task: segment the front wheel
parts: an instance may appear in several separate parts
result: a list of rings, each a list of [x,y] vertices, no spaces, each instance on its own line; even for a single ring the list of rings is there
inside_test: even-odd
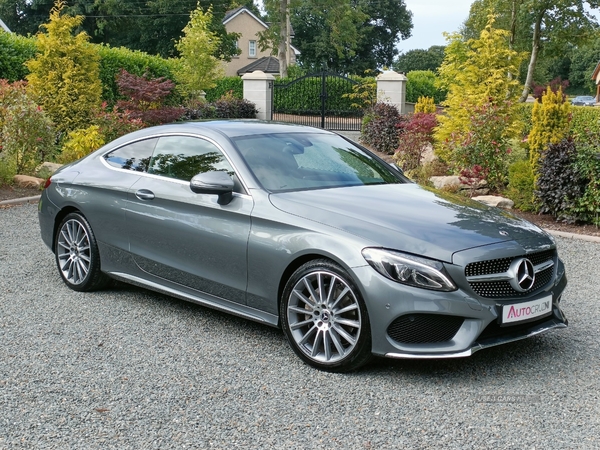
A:
[[[105,274],[100,271],[100,259],[97,244],[91,228],[86,219],[78,213],[70,213],[63,219],[58,228],[55,238],[55,259],[60,274],[67,287],[77,291],[92,291],[102,288],[108,283],[109,279]]]
[[[298,356],[311,366],[327,371],[344,372],[354,370],[367,363],[371,356],[371,335],[368,314],[360,293],[349,276],[341,267],[327,260],[315,260],[305,264],[298,269],[287,282],[280,305],[280,316],[283,329],[292,348]]]

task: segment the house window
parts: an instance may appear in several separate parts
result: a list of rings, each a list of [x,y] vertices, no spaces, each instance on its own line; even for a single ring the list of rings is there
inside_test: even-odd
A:
[[[234,45],[236,53],[233,57],[236,58],[238,58],[241,52],[239,50],[239,42],[235,40]]]
[[[250,40],[249,43],[249,53],[248,55],[251,59],[252,58],[256,57],[256,41],[254,40]]]

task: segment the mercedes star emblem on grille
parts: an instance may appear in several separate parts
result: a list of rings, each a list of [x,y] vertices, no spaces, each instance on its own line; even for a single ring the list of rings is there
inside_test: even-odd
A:
[[[523,258],[518,258],[513,261],[509,270],[513,275],[510,281],[511,286],[518,292],[525,292],[529,290],[534,286],[535,280],[535,273],[533,265],[529,259]]]

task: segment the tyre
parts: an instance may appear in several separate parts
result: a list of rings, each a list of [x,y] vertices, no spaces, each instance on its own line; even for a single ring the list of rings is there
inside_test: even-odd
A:
[[[100,271],[100,259],[97,244],[91,228],[86,219],[80,213],[70,213],[63,219],[58,228],[55,238],[55,258],[60,275],[67,286],[76,291],[91,291],[103,288],[110,279]]]
[[[280,303],[280,315],[282,327],[291,347],[300,358],[308,364],[322,370],[336,372],[345,372],[354,370],[367,363],[371,356],[371,337],[369,320],[366,308],[361,295],[349,276],[341,267],[327,260],[315,260],[302,265],[288,280]]]

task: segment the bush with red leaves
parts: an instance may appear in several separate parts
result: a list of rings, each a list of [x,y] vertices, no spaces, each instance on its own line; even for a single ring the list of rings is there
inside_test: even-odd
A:
[[[162,77],[153,79],[148,78],[147,74],[141,77],[130,73],[123,69],[117,76],[116,80],[120,95],[129,99],[127,100],[119,100],[116,106],[120,109],[128,112],[131,118],[138,118],[148,125],[155,125],[173,122],[182,117],[185,111],[183,107],[173,107],[164,105],[166,100],[173,90],[175,85],[172,81]]]

